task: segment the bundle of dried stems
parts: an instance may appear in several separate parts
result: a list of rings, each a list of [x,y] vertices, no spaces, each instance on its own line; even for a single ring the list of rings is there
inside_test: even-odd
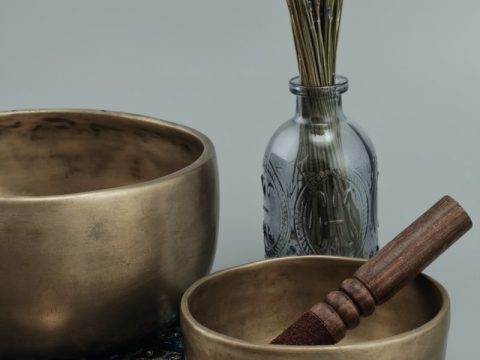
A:
[[[301,80],[303,86],[330,86],[335,84],[336,63],[336,59],[340,27],[343,4],[343,0],[287,0],[288,6],[290,11],[291,21],[298,61]]]

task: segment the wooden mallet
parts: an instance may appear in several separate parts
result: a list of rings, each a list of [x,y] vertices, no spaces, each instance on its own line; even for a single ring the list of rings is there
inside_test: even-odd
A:
[[[345,280],[341,285],[339,291],[330,292],[324,301],[314,306],[289,327],[279,336],[273,340],[271,344],[296,345],[332,345],[340,341],[345,335],[347,330],[357,327],[361,316],[369,316],[375,311],[375,307],[384,303],[394,295],[405,285],[412,280],[457,240],[472,227],[471,219],[462,207],[450,197],[446,196],[421,216],[389,243],[379,252],[356,271],[352,278]]]

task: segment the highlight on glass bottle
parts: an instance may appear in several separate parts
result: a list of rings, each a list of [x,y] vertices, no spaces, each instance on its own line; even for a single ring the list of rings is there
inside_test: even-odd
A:
[[[271,138],[264,157],[262,183],[264,195],[264,237],[266,257],[274,257],[296,255],[319,254],[369,258],[378,250],[377,224],[377,162],[374,147],[369,139],[360,128],[345,117],[342,108],[342,94],[348,90],[348,79],[337,75],[334,86],[316,87],[302,86],[298,77],[291,80],[289,89],[297,98],[297,109],[294,117],[282,125]]]

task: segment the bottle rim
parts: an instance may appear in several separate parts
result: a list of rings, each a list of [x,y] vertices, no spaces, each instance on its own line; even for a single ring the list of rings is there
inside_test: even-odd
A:
[[[300,96],[328,94],[334,93],[338,94],[342,94],[347,91],[349,86],[349,82],[347,77],[340,75],[336,75],[335,85],[327,86],[305,86],[301,84],[300,76],[296,76],[291,79],[289,83],[290,90],[292,94]]]

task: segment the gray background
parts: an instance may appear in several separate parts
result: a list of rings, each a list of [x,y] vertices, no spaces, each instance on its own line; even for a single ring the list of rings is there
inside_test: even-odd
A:
[[[294,98],[288,91],[287,80],[297,72],[286,4],[278,0],[155,0],[75,0],[1,0],[0,5],[0,109],[57,107],[100,108],[153,115],[194,127],[210,136],[217,148],[221,181],[221,217],[218,251],[214,268],[218,269],[263,258],[262,219],[262,197],[259,179],[264,148],[275,129],[290,117],[294,109]],[[478,85],[480,78],[480,2],[472,0],[409,0],[397,1],[375,0],[346,0],[338,72],[350,77],[351,87],[344,99],[345,112],[363,126],[376,145],[381,173],[379,189],[380,235],[382,245],[441,196],[447,192],[463,203],[477,222],[480,218],[478,186],[480,182]],[[478,300],[480,294],[479,229],[474,230],[426,271],[447,286],[454,302],[448,359],[478,359],[478,337],[475,327],[479,323]]]

